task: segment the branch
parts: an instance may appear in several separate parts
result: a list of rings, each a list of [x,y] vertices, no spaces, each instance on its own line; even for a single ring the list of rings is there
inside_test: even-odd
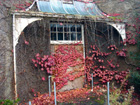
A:
[[[130,63],[127,62],[126,57],[125,59],[125,63],[128,65],[134,66],[135,67],[139,67],[137,65]]]

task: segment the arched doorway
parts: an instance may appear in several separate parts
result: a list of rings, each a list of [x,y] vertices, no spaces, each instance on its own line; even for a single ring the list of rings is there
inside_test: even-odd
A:
[[[107,47],[110,45],[114,45],[118,47],[123,46],[121,43],[124,39],[126,37],[123,37],[119,31],[113,26],[107,23],[103,22],[98,22],[92,21],[92,22],[87,21],[85,24],[85,42],[86,52],[88,52],[91,45],[96,45],[100,50],[104,52],[107,51]]]
[[[34,59],[35,55],[38,53],[42,55],[46,54],[49,55],[50,53],[50,41],[49,32],[48,21],[44,19],[42,19],[29,24],[29,25],[25,27],[23,31],[21,33],[16,46],[16,65],[17,73],[16,71],[17,83],[17,93],[20,100],[21,98],[21,102],[26,102],[33,97],[38,95],[38,93],[44,93],[48,92],[48,73],[47,75],[46,71],[42,71],[38,68],[35,68],[32,62],[32,59]],[[42,77],[45,77],[45,80],[42,81]]]

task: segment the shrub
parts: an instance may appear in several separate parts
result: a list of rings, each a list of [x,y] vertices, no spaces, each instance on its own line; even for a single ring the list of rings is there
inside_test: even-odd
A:
[[[20,100],[19,99],[15,100],[11,100],[8,99],[4,100],[0,100],[0,105],[16,105]]]
[[[140,94],[140,74],[137,72],[131,72],[129,80],[130,84],[134,85],[135,91],[136,92]]]

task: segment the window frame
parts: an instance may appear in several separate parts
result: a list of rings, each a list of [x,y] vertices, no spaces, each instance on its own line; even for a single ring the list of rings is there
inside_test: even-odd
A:
[[[56,33],[57,34],[56,37],[58,39],[58,34],[57,25],[60,25],[60,23],[54,22],[50,22],[49,28],[50,32],[50,44],[76,44],[74,43],[84,44],[84,28],[83,24],[77,23],[62,23],[63,25],[63,33],[62,31],[63,35],[63,40],[55,40],[51,40],[51,33]],[[73,33],[72,31],[71,33],[70,28],[69,28],[69,32],[64,32],[64,25],[80,25],[81,27],[81,32],[77,32],[77,29],[74,33],[75,33],[76,33],[76,40],[71,40],[71,37],[70,40],[66,40],[64,39],[65,33],[69,33],[69,34]],[[51,31],[51,24],[55,24],[56,26],[56,32]],[[81,34],[81,36],[82,40],[77,40],[77,33],[82,33]]]

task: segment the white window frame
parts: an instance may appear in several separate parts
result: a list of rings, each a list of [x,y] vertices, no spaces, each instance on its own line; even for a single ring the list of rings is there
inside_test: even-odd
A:
[[[67,25],[71,24],[71,25],[80,25],[81,26],[81,36],[82,36],[82,40],[79,41],[79,40],[74,40],[73,42],[72,40],[64,40],[64,39],[63,40],[51,40],[51,24],[56,24],[56,25],[60,23],[53,23],[54,22],[50,23],[50,26],[49,27],[50,27],[50,44],[75,44],[75,43],[83,44],[84,45],[84,27],[83,27],[83,24],[74,24],[74,23],[62,23],[64,25],[66,24]],[[64,28],[62,33],[63,33],[63,35],[64,35]],[[56,30],[56,33],[58,33],[58,31]],[[68,32],[68,33],[72,33],[72,32]],[[76,32],[77,33],[77,32]],[[63,37],[64,37],[64,36]]]

